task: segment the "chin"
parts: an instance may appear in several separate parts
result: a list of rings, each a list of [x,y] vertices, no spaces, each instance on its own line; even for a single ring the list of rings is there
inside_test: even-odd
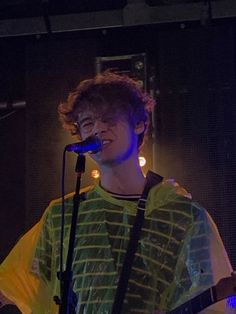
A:
[[[124,161],[125,163],[126,158],[125,157],[127,156],[118,156],[114,154],[109,154],[111,155],[105,154],[101,153],[103,152],[99,152],[96,154],[90,155],[93,160],[100,166],[114,166],[122,164]]]
[[[117,165],[121,163],[120,161],[114,158],[97,158],[93,160],[100,166],[111,166],[109,167]]]

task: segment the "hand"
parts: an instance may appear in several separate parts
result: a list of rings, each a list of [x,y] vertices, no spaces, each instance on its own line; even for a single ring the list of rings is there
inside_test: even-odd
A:
[[[226,298],[233,295],[236,295],[236,271],[235,271],[231,273],[231,277],[222,278],[217,284],[216,287],[216,291],[217,299],[218,301]]]
[[[14,303],[4,296],[1,292],[0,290],[0,308],[6,305],[10,305],[8,304],[14,305]]]

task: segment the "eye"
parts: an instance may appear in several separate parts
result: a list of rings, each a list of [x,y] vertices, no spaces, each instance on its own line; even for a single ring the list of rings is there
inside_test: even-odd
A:
[[[85,122],[87,123],[83,123],[82,126],[83,127],[85,128],[93,125],[93,123],[91,122]]]
[[[80,129],[81,131],[86,132],[90,132],[92,129],[94,125],[93,121],[89,119],[87,119],[79,123]]]

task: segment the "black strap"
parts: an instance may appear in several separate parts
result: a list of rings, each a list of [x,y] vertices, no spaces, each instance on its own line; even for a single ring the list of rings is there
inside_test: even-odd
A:
[[[145,182],[144,190],[143,191],[141,197],[138,202],[137,208],[137,212],[133,226],[132,230],[130,232],[130,238],[128,246],[124,260],[117,288],[112,310],[112,314],[120,314],[122,310],[123,303],[126,292],[131,271],[133,262],[138,245],[138,243],[140,236],[141,230],[143,223],[146,204],[148,194],[150,189],[155,185],[159,184],[163,179],[162,177],[152,171],[148,171]]]

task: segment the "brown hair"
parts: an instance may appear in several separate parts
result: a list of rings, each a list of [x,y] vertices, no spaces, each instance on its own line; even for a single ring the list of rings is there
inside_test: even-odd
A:
[[[70,93],[66,101],[58,106],[59,118],[64,128],[70,131],[73,135],[78,134],[79,136],[79,131],[77,125],[78,114],[82,112],[86,107],[98,113],[102,113],[106,112],[113,113],[118,113],[126,116],[129,122],[134,126],[139,122],[143,121],[145,125],[146,130],[149,122],[149,115],[155,103],[153,99],[146,93],[142,91],[137,82],[127,76],[115,74],[109,71],[104,72],[104,73],[96,75],[94,78],[82,81],[73,92]],[[145,131],[139,135],[138,146],[140,146],[143,142]]]

